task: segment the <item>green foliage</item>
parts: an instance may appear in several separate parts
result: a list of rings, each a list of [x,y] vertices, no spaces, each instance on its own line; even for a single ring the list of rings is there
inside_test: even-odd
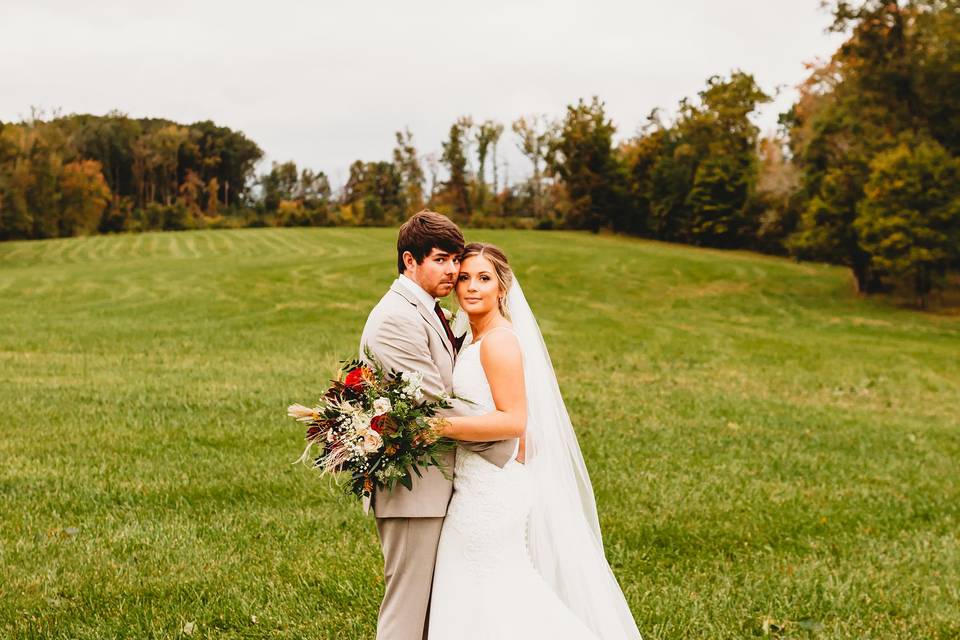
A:
[[[448,170],[449,176],[444,186],[449,195],[449,201],[453,209],[454,216],[463,221],[468,220],[472,212],[472,205],[468,185],[467,160],[467,153],[466,149],[468,132],[473,127],[471,118],[463,117],[451,126],[448,139],[443,144],[443,152],[441,158]]]
[[[353,207],[357,212],[359,224],[376,226],[391,225],[405,219],[407,211],[403,177],[395,164],[388,162],[363,162],[358,160],[351,165],[349,178],[344,189],[342,203]]]
[[[283,227],[308,226],[324,226],[330,224],[329,213],[326,207],[308,207],[298,200],[281,200],[275,214],[275,225]]]
[[[550,171],[563,182],[570,200],[570,210],[565,220],[568,227],[578,229],[588,229],[595,232],[619,218],[624,204],[624,188],[621,168],[613,151],[612,138],[616,128],[606,117],[603,104],[595,95],[589,104],[580,99],[578,103],[567,107],[566,117],[560,125],[549,147],[548,164]]]
[[[295,200],[300,184],[296,163],[289,161],[282,163],[273,163],[270,172],[260,178],[260,183],[262,191],[262,202],[267,211],[276,211],[282,200]]]
[[[195,170],[204,184],[209,185],[212,180],[216,180],[217,190],[210,193],[223,207],[234,208],[252,205],[251,187],[254,181],[254,165],[262,158],[263,153],[257,145],[243,134],[215,124],[208,120],[189,125],[192,133],[193,144],[181,150],[186,167]],[[204,213],[211,213],[209,206]]]
[[[167,205],[151,202],[143,209],[138,211],[138,227],[142,230],[180,231],[198,228],[198,221],[191,211],[182,203]]]
[[[690,237],[695,244],[727,247],[750,246],[759,222],[748,216],[747,205],[755,184],[757,171],[756,154],[758,130],[749,118],[759,105],[771,99],[757,85],[752,75],[737,71],[728,79],[715,76],[709,79],[707,88],[700,92],[702,106],[698,109],[688,109],[678,124],[682,138],[688,139],[702,153],[687,200],[691,217]]]
[[[750,185],[749,180],[750,172],[738,164],[736,158],[724,154],[707,157],[697,168],[687,201],[692,219],[691,235],[696,244],[714,246],[737,247],[748,243],[755,230],[751,225],[754,221],[747,218],[744,209]]]
[[[923,305],[924,298],[936,285],[941,284],[948,267],[960,265],[960,162],[934,141],[908,139],[893,149],[876,155],[871,163],[871,173],[865,187],[865,196],[858,205],[858,217],[854,224],[863,247],[870,255],[874,266],[898,281],[908,283]]]
[[[662,152],[650,166],[648,179],[634,168],[630,173],[634,180],[649,181],[649,190],[645,194],[640,186],[633,190],[649,201],[648,227],[654,237],[665,240],[680,241],[689,241],[691,224],[689,210],[686,205],[687,199],[696,169],[697,157],[693,146],[680,142],[681,138],[673,132],[668,132],[663,137]]]
[[[930,133],[954,157],[960,156],[960,44],[960,4],[955,0],[941,0],[934,2],[925,2],[926,8],[916,14],[916,47],[922,54],[912,58],[911,76],[917,96],[917,104],[921,120]]]
[[[424,192],[424,186],[425,176],[413,142],[413,135],[408,129],[403,132],[396,132],[396,146],[393,152],[393,162],[400,176],[403,191],[402,206],[405,214],[413,214],[422,209],[425,203]]]
[[[676,121],[671,125],[664,124],[656,110],[650,114],[648,126],[634,139],[623,145],[620,151],[626,165],[627,187],[634,213],[621,217],[616,227],[625,231],[646,232],[658,238],[719,247],[752,247],[760,223],[750,205],[757,177],[757,127],[748,119],[760,103],[769,101],[769,97],[759,88],[751,75],[736,70],[728,79],[717,76],[708,79],[706,88],[699,93],[700,103],[695,105],[686,99],[681,101]]]
[[[904,3],[871,0],[857,4],[841,1],[833,5],[835,31],[850,30],[850,36],[828,63],[816,68],[801,89],[801,98],[783,121],[790,131],[793,155],[803,175],[802,190],[806,205],[795,235],[787,244],[797,257],[827,260],[851,266],[861,292],[871,292],[883,288],[890,261],[870,254],[881,246],[874,240],[862,242],[855,222],[867,196],[865,190],[875,158],[898,146],[903,135],[931,137],[952,155],[956,156],[960,117],[958,50],[960,46],[960,22],[955,1],[923,0]]]
[[[861,290],[875,290],[878,275],[868,270],[870,258],[859,242],[859,238],[853,225],[856,215],[856,204],[862,196],[862,185],[865,179],[860,165],[828,169],[821,178],[818,193],[809,200],[801,216],[797,232],[788,239],[787,245],[793,255],[802,259],[821,260],[851,266]]]
[[[475,137],[478,166],[476,196],[475,200],[477,208],[481,210],[485,209],[488,192],[486,177],[486,163],[492,148],[493,153],[494,167],[496,166],[496,146],[503,132],[503,125],[492,120],[488,120],[475,127]],[[492,194],[496,195],[497,187],[495,178]]]

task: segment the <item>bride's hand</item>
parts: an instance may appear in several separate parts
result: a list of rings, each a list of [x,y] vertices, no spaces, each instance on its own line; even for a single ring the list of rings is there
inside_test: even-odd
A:
[[[450,420],[442,416],[435,416],[427,420],[427,424],[429,425],[431,434],[430,435],[430,442],[434,442],[441,437],[443,437],[451,425]]]

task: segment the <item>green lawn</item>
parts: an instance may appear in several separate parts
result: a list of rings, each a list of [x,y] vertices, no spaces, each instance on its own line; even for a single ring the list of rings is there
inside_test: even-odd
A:
[[[896,308],[854,296],[846,270],[754,255],[574,233],[475,231],[467,239],[494,241],[509,253],[548,342],[597,493],[607,553],[646,639],[773,637],[939,639],[960,637],[960,320]],[[395,230],[261,229],[133,235],[0,244],[0,636],[15,638],[171,638],[191,629],[193,638],[373,638],[382,583],[375,523],[326,480],[290,463],[301,453],[302,431],[284,415],[288,403],[313,401],[342,358],[353,354],[366,314],[395,276]]]

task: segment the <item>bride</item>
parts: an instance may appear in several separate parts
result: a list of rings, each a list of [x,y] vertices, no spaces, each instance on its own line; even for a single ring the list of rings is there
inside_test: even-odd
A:
[[[473,340],[459,352],[453,375],[454,393],[475,403],[473,415],[434,419],[439,434],[458,440],[477,441],[518,438],[514,459],[501,469],[463,448],[457,450],[453,493],[443,525],[434,574],[429,619],[429,640],[537,638],[580,640],[637,639],[641,638],[623,594],[605,559],[592,487],[539,328],[503,252],[491,244],[467,244],[461,259],[456,291],[462,310],[468,314]]]

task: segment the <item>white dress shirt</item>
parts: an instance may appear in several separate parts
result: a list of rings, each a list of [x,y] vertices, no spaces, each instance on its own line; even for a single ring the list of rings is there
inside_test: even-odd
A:
[[[435,298],[425,291],[420,285],[404,274],[400,274],[397,280],[397,282],[415,296],[431,313],[431,320],[439,330],[441,335],[446,339],[446,332],[439,319],[434,312],[435,305],[439,302],[439,299]]]

